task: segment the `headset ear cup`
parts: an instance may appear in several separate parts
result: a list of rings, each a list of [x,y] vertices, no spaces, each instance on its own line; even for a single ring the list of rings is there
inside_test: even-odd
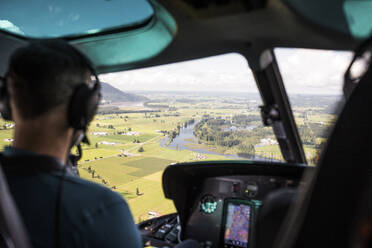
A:
[[[100,94],[100,90],[99,83],[97,82],[93,89],[89,88],[87,84],[84,83],[77,87],[70,101],[68,112],[68,119],[70,126],[76,130],[86,130],[90,122],[93,118],[97,111],[101,95]]]

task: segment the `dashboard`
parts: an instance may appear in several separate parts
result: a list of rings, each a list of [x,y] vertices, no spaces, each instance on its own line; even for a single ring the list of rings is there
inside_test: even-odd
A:
[[[172,181],[177,182],[178,187],[166,181],[163,175],[163,184],[175,186],[164,193],[177,196],[174,200],[178,213],[164,216],[140,223],[139,226],[145,246],[168,247],[174,246],[183,240],[190,239],[198,241],[201,247],[208,248],[216,247],[233,248],[248,248],[255,247],[256,229],[256,221],[264,200],[270,193],[280,189],[297,189],[300,183],[302,172],[289,173],[290,169],[285,173],[269,173],[266,168],[262,171],[251,167],[252,174],[233,175],[240,172],[235,166],[234,171],[222,169],[231,166],[226,164],[218,167],[222,172],[211,171],[202,173],[199,169],[204,165],[195,168],[196,172],[199,172],[197,176],[189,171],[182,177]],[[211,177],[211,173],[218,175]],[[165,177],[171,175],[166,173]]]
[[[192,213],[187,223],[184,233],[185,237],[199,240],[203,245],[207,244],[214,247],[226,247],[230,248],[241,247],[249,247],[250,236],[254,237],[254,223],[259,210],[265,197],[271,192],[277,189],[287,187],[294,188],[298,186],[298,181],[281,177],[249,175],[251,176],[234,176],[209,178],[205,180],[203,188],[198,197],[198,201],[194,204]]]

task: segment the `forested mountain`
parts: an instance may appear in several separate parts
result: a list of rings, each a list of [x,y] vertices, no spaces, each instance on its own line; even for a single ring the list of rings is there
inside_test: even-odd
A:
[[[124,92],[114,87],[107,83],[102,82],[101,85],[102,89],[101,90],[103,99],[107,102],[141,102],[146,101],[149,99],[143,96]]]

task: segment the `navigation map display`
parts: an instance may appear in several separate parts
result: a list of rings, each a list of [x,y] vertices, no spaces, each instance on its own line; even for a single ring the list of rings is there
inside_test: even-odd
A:
[[[250,223],[251,221],[251,206],[243,203],[233,202],[228,202],[225,211],[225,216],[226,220],[225,220],[224,243],[224,247],[228,248],[241,247],[247,247],[248,243]]]

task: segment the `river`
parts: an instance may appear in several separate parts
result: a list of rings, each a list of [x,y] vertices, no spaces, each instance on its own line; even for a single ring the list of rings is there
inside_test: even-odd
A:
[[[221,155],[231,159],[239,159],[262,160],[268,160],[267,158],[263,158],[258,156],[241,156],[234,154],[224,154],[211,151],[207,149],[204,149],[192,148],[185,145],[190,144],[197,144],[198,140],[196,136],[193,133],[194,126],[198,123],[197,122],[189,125],[185,128],[181,128],[180,131],[179,135],[175,138],[173,140],[167,147],[166,144],[168,142],[169,138],[167,137],[159,141],[159,144],[163,147],[165,147],[176,150],[187,150],[192,151],[197,153],[215,155]]]

